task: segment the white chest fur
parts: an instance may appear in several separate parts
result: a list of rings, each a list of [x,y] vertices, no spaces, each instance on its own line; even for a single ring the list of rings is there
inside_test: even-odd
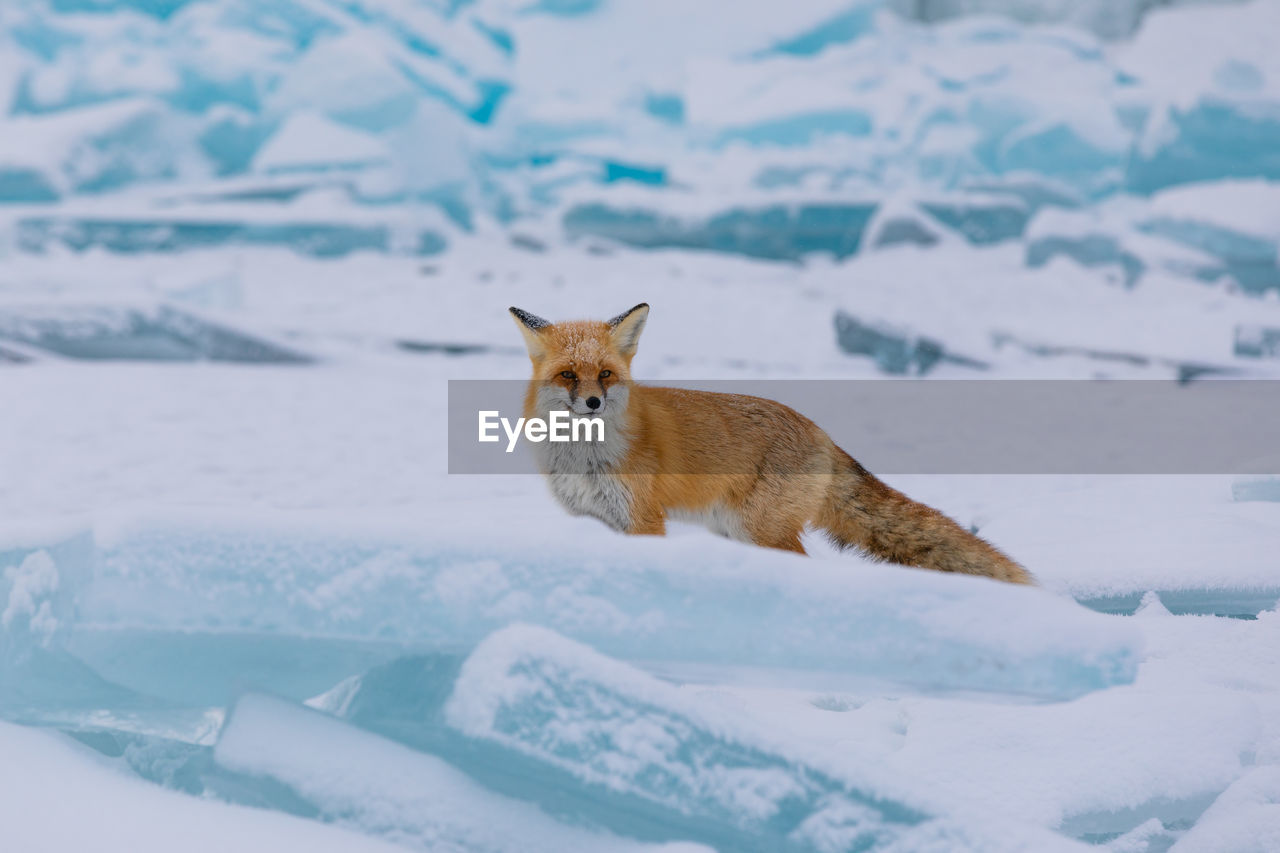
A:
[[[552,493],[571,514],[592,516],[601,520],[616,530],[624,533],[631,525],[631,497],[624,485],[616,476],[607,473],[593,474],[577,474],[549,473],[548,480]]]
[[[617,474],[618,466],[626,452],[626,441],[615,420],[606,416],[605,439],[601,441],[544,442],[534,446],[539,465],[546,476],[553,496],[572,514],[596,517],[616,530],[625,531],[631,526],[631,494]]]

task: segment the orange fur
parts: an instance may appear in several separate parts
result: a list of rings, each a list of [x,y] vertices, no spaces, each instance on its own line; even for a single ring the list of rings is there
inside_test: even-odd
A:
[[[1018,564],[938,511],[914,501],[880,481],[836,445],[816,424],[783,404],[755,397],[636,385],[629,368],[649,307],[643,304],[609,322],[581,321],[553,324],[512,308],[529,349],[534,373],[525,399],[525,417],[545,416],[547,407],[566,406],[580,416],[592,415],[588,400],[596,400],[616,443],[580,456],[542,456],[542,464],[557,496],[570,511],[595,516],[630,534],[664,534],[667,518],[693,518],[726,535],[763,546],[804,553],[801,536],[806,527],[822,528],[839,547],[858,549],[874,557],[914,567],[986,576],[1015,583],[1033,583],[1031,576]]]

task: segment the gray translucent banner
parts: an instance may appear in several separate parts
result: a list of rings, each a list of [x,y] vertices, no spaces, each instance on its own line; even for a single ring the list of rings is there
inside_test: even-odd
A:
[[[815,422],[841,447],[873,472],[890,474],[1280,474],[1280,380],[1220,380],[1185,383],[1157,380],[1096,381],[1056,380],[735,380],[661,383],[670,387],[758,397],[783,403]],[[507,433],[497,425],[498,441],[479,442],[479,412],[495,412],[515,425],[529,383],[516,380],[450,380],[449,385],[449,472],[455,474],[538,473],[530,443],[522,435],[510,453]],[[707,454],[703,474],[736,473],[735,436],[727,429],[717,453]]]

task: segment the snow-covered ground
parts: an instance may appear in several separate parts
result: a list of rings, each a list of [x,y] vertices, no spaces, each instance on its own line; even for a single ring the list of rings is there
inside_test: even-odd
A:
[[[999,849],[990,834],[1048,850],[1036,827],[1122,850],[1269,848],[1227,845],[1199,816],[1276,831],[1265,769],[1280,764],[1280,502],[1233,500],[1232,476],[896,476],[889,481],[978,529],[1037,573],[1044,592],[871,565],[812,540],[809,562],[722,542],[700,529],[676,526],[667,542],[634,542],[562,513],[534,475],[447,475],[447,380],[523,376],[528,364],[504,308],[514,301],[556,316],[604,316],[643,298],[655,307],[635,370],[652,379],[875,377],[875,360],[842,352],[831,321],[837,306],[862,304],[845,280],[874,281],[889,255],[808,270],[674,252],[591,255],[568,249],[535,255],[480,241],[434,262],[373,256],[319,262],[276,250],[141,258],[15,257],[6,271],[6,299],[15,315],[35,305],[173,306],[314,358],[309,364],[95,361],[50,355],[0,371],[7,414],[0,420],[5,716],[80,738],[60,745],[43,733],[20,748],[55,753],[81,785],[108,787],[122,814],[162,796],[126,779],[130,773],[187,792],[328,821],[420,850],[520,850],[530,832],[550,848],[584,822],[604,828],[591,849],[683,839],[738,850],[753,836],[768,850],[800,825],[734,814],[793,814],[792,806],[741,805],[691,813],[683,788],[632,794],[646,804],[600,806],[591,785],[615,783],[545,758],[477,757],[420,697],[460,695],[449,674],[479,638],[511,621],[540,623],[614,656],[620,674],[636,666],[674,682],[682,711],[746,733],[752,760],[795,769],[814,754],[838,781],[876,771],[875,794],[942,822],[939,849]],[[247,690],[307,700],[346,719],[315,729],[258,711],[220,737],[222,714]],[[3,823],[44,842],[14,849],[79,850],[75,841],[32,825],[59,818],[37,807],[41,791],[8,772]],[[1011,355],[1003,375],[1077,377],[1118,368],[1087,357]],[[626,724],[595,720],[593,738],[643,752],[596,766],[623,768],[655,758],[628,733],[648,712],[625,711]],[[898,250],[899,289],[941,292],[927,272],[943,262],[931,250]],[[1110,299],[1105,273],[1055,265],[1023,283],[1078,287]],[[1160,337],[1147,326],[1132,346],[1190,358],[1205,338]],[[997,273],[1017,260],[1001,249],[957,249],[949,262]],[[388,678],[366,719],[351,711],[352,679]],[[397,348],[396,341],[491,346],[461,356]],[[341,844],[298,822],[280,821],[292,844]],[[1171,367],[1120,365],[1121,375],[1171,375]],[[431,812],[438,785],[466,804]],[[493,778],[495,764],[520,766],[517,783]],[[391,740],[362,748],[356,726]],[[1072,596],[1113,614],[1100,616],[1069,603]],[[287,748],[272,732],[281,725],[297,743]],[[796,849],[847,849],[810,840]],[[486,809],[509,815],[500,832]]]
[[[633,369],[641,381],[771,380],[780,399],[806,380],[1252,380],[1280,380],[1280,100],[1276,4],[1027,3],[938,5],[820,0],[733,4],[572,0],[443,2],[302,0],[21,1],[0,8],[0,630],[0,850],[640,851],[1272,851],[1280,849],[1280,472],[1280,412],[1209,412],[1257,453],[1248,472],[1061,473],[1049,463],[1016,474],[886,473],[888,482],[989,538],[1036,574],[1038,590],[873,564],[808,536],[809,559],[761,550],[675,523],[664,540],[632,540],[563,513],[536,475],[448,473],[449,381],[525,378],[529,363],[507,305],[558,319],[611,316],[643,300],[653,307]],[[943,441],[949,423],[894,425],[876,433],[904,443]]]

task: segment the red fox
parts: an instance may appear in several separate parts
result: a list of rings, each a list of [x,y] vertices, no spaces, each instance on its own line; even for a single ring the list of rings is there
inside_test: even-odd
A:
[[[538,461],[555,497],[572,514],[593,516],[624,533],[663,535],[667,519],[697,521],[728,538],[805,554],[800,535],[809,525],[824,530],[836,546],[907,566],[984,576],[1013,583],[1034,584],[1031,575],[989,543],[967,531],[939,511],[912,500],[882,482],[839,447],[813,422],[781,403],[750,396],[635,385],[630,368],[650,308],[644,302],[608,321],[551,322],[514,307],[510,308],[527,345],[534,372],[524,401],[524,417],[548,419],[550,412],[567,410],[577,417],[599,417],[605,421],[604,440],[535,444]]]

